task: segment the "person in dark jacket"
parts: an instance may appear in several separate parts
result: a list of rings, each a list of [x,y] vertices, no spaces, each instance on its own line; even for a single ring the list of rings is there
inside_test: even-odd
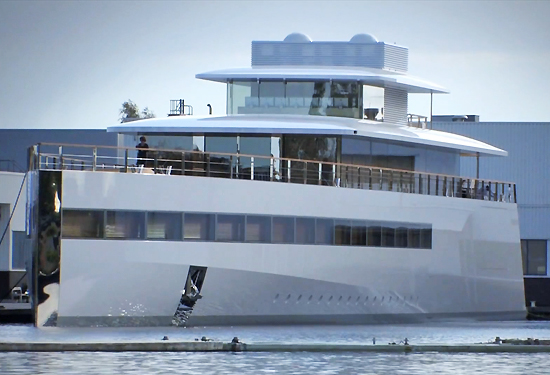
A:
[[[137,162],[138,165],[145,165],[146,163],[147,154],[147,150],[149,147],[147,143],[146,144],[146,140],[145,136],[141,136],[140,139],[140,143],[135,147],[138,149],[137,156],[138,161]]]

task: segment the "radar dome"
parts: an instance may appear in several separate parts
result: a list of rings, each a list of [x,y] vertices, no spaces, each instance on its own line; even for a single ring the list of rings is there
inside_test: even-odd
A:
[[[355,43],[370,44],[378,43],[378,41],[376,37],[372,35],[364,33],[360,34],[357,34],[352,37],[349,42],[351,43]]]
[[[312,41],[310,37],[304,34],[300,33],[290,33],[284,40],[284,42],[293,43],[307,43],[312,42]]]

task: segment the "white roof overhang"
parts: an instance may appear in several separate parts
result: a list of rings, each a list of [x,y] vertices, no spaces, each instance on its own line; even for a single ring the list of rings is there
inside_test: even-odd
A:
[[[233,80],[275,80],[282,81],[286,80],[291,81],[324,81],[328,80],[351,81],[357,81],[365,85],[389,88],[396,88],[404,90],[410,93],[450,93],[444,88],[436,84],[408,75],[376,69],[342,68],[335,67],[327,68],[322,68],[314,67],[310,68],[298,67],[294,68],[284,67],[265,67],[260,68],[240,68],[219,70],[197,74],[196,78],[224,83]]]
[[[338,135],[356,136],[411,143],[457,150],[465,154],[471,154],[507,156],[507,152],[483,142],[460,135],[434,130],[417,128],[410,126],[401,126],[375,121],[346,118],[317,116],[283,115],[232,115],[230,116],[209,116],[205,117],[185,116],[176,116],[141,120],[114,125],[107,128],[107,132],[113,132],[135,134],[151,134],[158,133],[181,134],[260,134],[264,135],[281,134]]]

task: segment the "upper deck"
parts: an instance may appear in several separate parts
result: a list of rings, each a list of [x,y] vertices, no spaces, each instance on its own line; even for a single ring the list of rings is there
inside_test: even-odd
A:
[[[516,185],[510,182],[494,181],[441,174],[416,172],[408,170],[357,165],[343,163],[252,155],[247,154],[159,149],[147,149],[147,156],[140,159],[134,156],[136,148],[44,143],[40,143],[30,148],[30,161],[29,170],[76,170],[94,172],[136,173],[145,175],[188,176],[234,179],[265,182],[305,184],[323,186],[327,188],[343,188],[385,191],[400,193],[428,195],[450,198],[457,198],[496,201],[506,203],[516,203]]]
[[[252,41],[252,63],[250,68],[226,69],[197,74],[196,78],[227,83],[227,114],[290,114],[367,119],[393,124],[408,124],[408,93],[448,93],[446,89],[438,85],[407,74],[408,60],[408,48],[378,41],[374,36],[366,34],[355,35],[350,41],[326,41],[314,42],[305,34],[293,33],[286,37],[284,41]]]

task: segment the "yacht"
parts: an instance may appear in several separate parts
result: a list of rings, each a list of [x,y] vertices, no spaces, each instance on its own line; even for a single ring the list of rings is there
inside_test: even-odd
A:
[[[181,326],[295,324],[366,324],[454,319],[520,319],[526,317],[515,183],[487,180],[480,176],[460,176],[460,158],[506,157],[506,151],[474,139],[431,129],[431,117],[408,113],[408,94],[424,95],[430,101],[434,94],[448,94],[445,88],[408,74],[408,48],[379,41],[370,34],[357,34],[348,41],[313,41],[306,35],[294,32],[281,41],[252,41],[252,67],[199,73],[196,78],[225,84],[227,92],[227,115],[194,116],[183,100],[172,100],[169,117],[120,122],[106,129],[118,134],[118,147],[41,143],[29,149],[28,226],[35,247],[30,268],[33,280],[31,291],[36,326]],[[146,138],[147,147],[137,145],[141,136]]]

